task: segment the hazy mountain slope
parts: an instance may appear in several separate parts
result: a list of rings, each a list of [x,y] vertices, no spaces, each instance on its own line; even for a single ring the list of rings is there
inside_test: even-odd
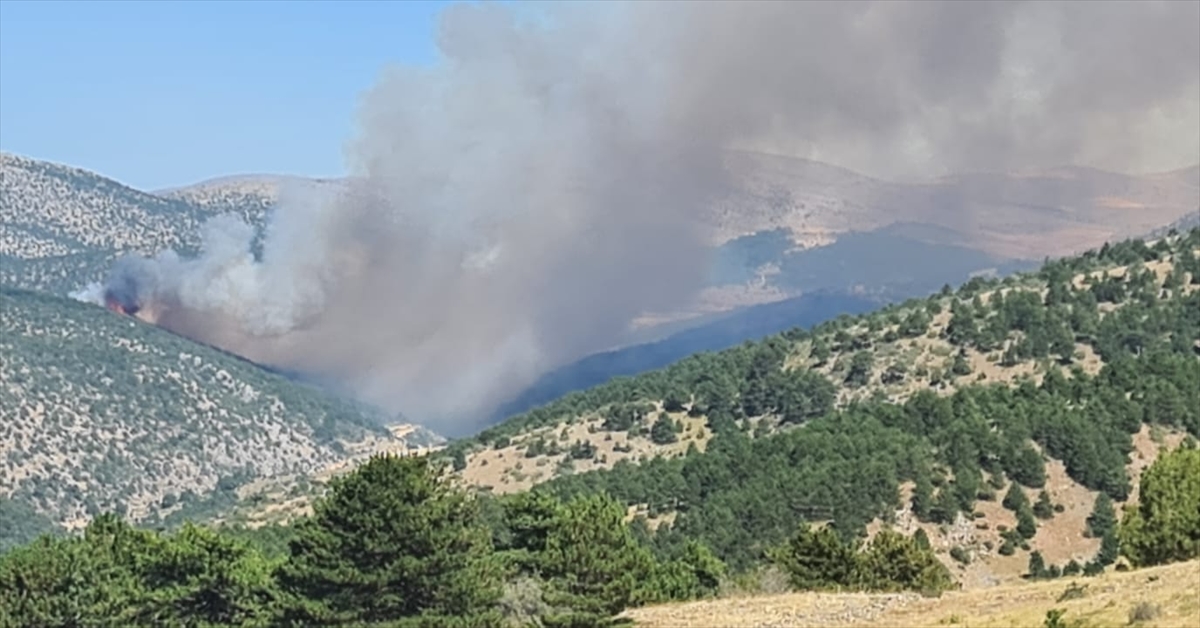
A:
[[[43,294],[0,288],[0,490],[0,494],[27,504],[59,523],[74,524],[104,509],[123,508],[136,518],[219,488],[227,491],[254,477],[318,470],[345,457],[340,439],[356,441],[369,434],[383,434],[378,417],[267,372],[243,360],[93,306]]]
[[[738,176],[739,186],[709,215],[721,240],[783,226],[791,230],[797,243],[806,246],[825,245],[847,231],[872,231],[898,222],[938,226],[942,236],[928,239],[930,244],[953,244],[1002,258],[1039,259],[1079,252],[1107,241],[1136,236],[1200,209],[1200,170],[1194,167],[1157,175],[1133,176],[1085,168],[1061,168],[1029,173],[974,173],[950,176],[932,181],[901,183],[883,181],[810,160],[741,151],[729,153],[728,165]]]
[[[493,423],[551,401],[568,393],[598,385],[618,376],[628,376],[663,367],[695,353],[720,350],[736,345],[749,338],[760,338],[796,327],[808,327],[843,314],[859,314],[879,306],[878,302],[864,297],[832,292],[819,292],[803,296],[742,309],[696,327],[679,332],[657,341],[595,354],[546,374],[515,399],[499,408],[489,422]]]
[[[737,185],[710,208],[698,209],[697,219],[706,222],[715,246],[739,237],[780,230],[788,246],[756,265],[730,268],[731,256],[716,252],[714,284],[760,281],[766,288],[733,300],[680,305],[704,313],[797,296],[797,283],[769,270],[797,257],[795,249],[829,245],[861,231],[878,235],[870,246],[891,258],[917,250],[923,258],[951,261],[943,267],[962,273],[976,270],[955,265],[965,259],[957,250],[1001,263],[1012,259],[1037,260],[1097,246],[1104,241],[1136,236],[1179,219],[1200,208],[1200,168],[1136,177],[1080,168],[1062,168],[1043,172],[965,174],[922,183],[886,182],[817,161],[730,150],[727,159]],[[319,180],[277,175],[238,175],[147,194],[87,171],[3,153],[0,157],[0,283],[65,293],[101,276],[114,254],[129,250],[147,252],[179,247],[186,251],[197,245],[199,224],[212,215],[233,212],[258,225],[286,191],[300,197],[344,185],[344,179]],[[826,281],[820,268],[804,270],[818,279],[805,289],[841,289],[878,270],[878,266],[850,257]]]
[[[215,213],[235,212],[245,214],[248,210],[262,214],[278,204],[285,191],[295,194],[304,194],[310,190],[335,189],[345,184],[343,179],[311,179],[302,177],[282,175],[249,174],[215,178],[184,187],[155,191],[154,194],[163,198],[183,201]]]
[[[920,526],[943,561],[973,587],[1017,578],[1036,549],[1053,565],[1092,561],[1102,543],[1086,534],[1085,520],[1102,492],[1120,507],[1137,501],[1137,478],[1158,452],[1200,432],[1200,229],[1149,246],[1134,240],[1047,264],[1039,272],[999,280],[979,278],[960,288],[856,317],[842,317],[811,330],[796,330],[718,353],[692,356],[665,368],[572,394],[450,446],[445,452],[462,480],[491,492],[512,493],[538,486],[563,498],[604,491],[627,503],[665,548],[698,539],[740,569],[754,565],[763,550],[792,532],[798,520],[830,520],[842,532],[875,531],[887,520],[908,534]],[[1005,491],[1021,494],[1031,504],[1044,496],[1056,507],[1042,515],[1029,514],[1029,529],[1014,537],[1023,509],[998,502]]]
[[[969,173],[920,182],[894,182],[877,179],[833,165],[800,158],[746,151],[728,150],[725,162],[734,174],[735,188],[710,208],[700,211],[701,219],[708,222],[714,244],[763,231],[786,228],[797,245],[808,247],[832,243],[843,233],[877,230],[900,222],[929,226],[927,243],[966,247],[997,258],[1034,260],[1080,252],[1104,242],[1138,236],[1200,209],[1200,165],[1141,177],[1086,168],[1066,167],[1027,173]],[[164,193],[170,197],[211,204],[212,199],[278,198],[282,184],[296,185],[305,180],[271,175],[249,175],[216,179]],[[320,185],[337,185],[337,180],[309,180]]]
[[[738,413],[748,376],[742,371],[758,352],[770,349],[771,360],[790,373],[813,373],[830,382],[838,405],[875,398],[902,400],[920,390],[932,389],[945,393],[972,383],[1011,383],[1027,378],[1037,382],[1052,367],[1067,373],[1068,366],[1055,366],[1048,347],[1063,340],[1062,326],[1076,326],[1070,365],[1094,374],[1105,363],[1100,354],[1113,351],[1112,337],[1098,338],[1094,328],[1117,311],[1133,289],[1133,267],[1139,283],[1178,281],[1183,285],[1167,289],[1157,307],[1160,317],[1182,316],[1172,342],[1185,343],[1200,338],[1200,273],[1195,269],[1200,251],[1200,231],[1193,230],[1170,247],[1149,249],[1125,242],[1116,252],[1067,259],[1050,268],[1087,269],[1070,283],[1081,304],[1067,321],[1061,305],[1037,305],[1037,312],[998,315],[990,301],[994,291],[1029,293],[1040,301],[1046,285],[1045,274],[1012,276],[1002,281],[980,278],[967,283],[960,291],[887,307],[860,317],[843,317],[815,328],[811,334],[794,329],[770,341],[743,345],[717,354],[693,356],[665,368],[570,394],[527,413],[515,416],[471,438],[451,444],[450,454],[463,456],[464,476],[500,491],[517,490],[564,473],[553,465],[567,459],[565,450],[549,457],[536,473],[518,473],[524,479],[514,481],[529,443],[566,433],[566,442],[582,439],[597,447],[593,457],[574,464],[580,470],[606,467],[645,455],[682,453],[690,441],[702,448],[713,433],[701,410],[692,417],[681,417],[687,437],[666,446],[651,442],[649,428],[665,402],[661,392],[668,389],[682,405],[717,394]],[[632,415],[632,427],[604,431],[600,426],[613,416]],[[768,418],[763,429],[778,425],[777,410],[747,415],[756,425],[760,414]],[[1136,324],[1115,319],[1110,324]],[[856,366],[859,356],[867,362]]]
[[[831,245],[781,253],[778,230],[763,232],[728,242],[719,249],[726,275],[759,265],[760,260],[771,257],[781,260],[771,277],[775,284],[801,296],[739,309],[658,340],[595,354],[544,375],[518,397],[497,409],[490,422],[495,422],[572,392],[595,386],[617,376],[627,376],[662,367],[697,352],[720,350],[796,327],[808,327],[843,314],[860,314],[885,304],[938,290],[943,284],[958,285],[975,273],[1006,274],[1034,266],[1031,262],[1002,261],[963,247],[923,244],[904,233],[905,225],[895,225],[870,233],[847,233]],[[744,273],[739,279],[750,281]]]

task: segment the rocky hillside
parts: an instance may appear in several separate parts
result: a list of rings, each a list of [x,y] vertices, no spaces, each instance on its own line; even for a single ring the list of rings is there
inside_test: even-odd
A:
[[[390,447],[405,443],[382,428],[383,417],[295,384],[236,357],[191,342],[135,320],[65,298],[0,287],[0,501],[11,500],[0,511],[31,510],[58,524],[75,527],[100,511],[116,509],[136,519],[157,518],[216,497],[228,496],[242,484],[258,478],[318,471],[352,456],[355,445],[368,437]]]
[[[114,257],[124,252],[151,254],[165,249],[192,250],[199,244],[200,227],[207,218],[220,213],[235,212],[254,224],[261,224],[268,206],[262,199],[244,198],[244,202],[204,203],[182,198],[163,197],[139,191],[89,171],[0,152],[0,284],[65,294],[102,277]]]

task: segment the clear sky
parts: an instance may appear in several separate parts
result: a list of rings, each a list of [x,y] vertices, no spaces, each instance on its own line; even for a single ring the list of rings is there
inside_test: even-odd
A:
[[[0,150],[82,167],[142,189],[154,190],[232,174],[259,173],[330,176],[343,174],[343,145],[351,136],[359,98],[389,63],[427,64],[436,60],[436,16],[447,2],[390,2],[180,1],[86,2],[0,0]]]

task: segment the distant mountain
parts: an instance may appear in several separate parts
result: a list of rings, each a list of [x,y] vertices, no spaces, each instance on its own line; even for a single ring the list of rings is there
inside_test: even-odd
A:
[[[249,209],[264,213],[279,203],[282,193],[286,190],[299,194],[315,189],[343,186],[345,179],[314,179],[284,175],[257,174],[220,177],[184,187],[154,191],[155,195],[188,203],[215,213],[235,212],[245,215]]]
[[[0,287],[0,465],[0,496],[14,503],[0,510],[29,509],[57,524],[74,525],[99,512],[116,508],[136,519],[154,518],[236,490],[241,485],[258,478],[316,471],[347,459],[355,444],[367,439],[390,441],[383,416],[349,402],[343,402],[269,372],[246,361],[95,306],[60,297]]]
[[[872,232],[846,234],[831,245],[796,251],[785,250],[783,230],[774,230],[740,238],[719,249],[726,257],[726,271],[740,280],[750,280],[746,268],[759,260],[773,257],[780,267],[772,278],[774,284],[802,296],[738,309],[654,341],[595,354],[547,374],[512,401],[501,406],[491,418],[492,423],[526,411],[568,393],[598,385],[614,377],[632,375],[662,367],[694,353],[727,349],[747,340],[755,340],[796,327],[808,327],[845,314],[861,314],[882,305],[936,291],[945,285],[959,285],[973,274],[1001,276],[1036,267],[1034,262],[1001,260],[964,247],[925,244],[907,234],[912,225],[895,225]],[[846,286],[836,291],[823,287],[829,285]]]
[[[1145,176],[1131,176],[1085,168],[1059,168],[1029,173],[967,173],[919,183],[887,182],[814,160],[731,150],[726,159],[736,187],[712,206],[698,210],[698,220],[706,222],[715,251],[713,286],[756,284],[766,289],[745,298],[696,303],[694,313],[720,311],[793,296],[812,290],[844,290],[871,283],[907,295],[923,293],[924,287],[892,286],[875,259],[924,259],[897,280],[926,286],[935,281],[922,275],[931,268],[953,280],[1014,261],[1027,262],[1074,253],[1111,240],[1142,235],[1200,209],[1200,166]],[[345,179],[310,179],[280,175],[237,175],[154,193],[141,192],[88,171],[0,153],[0,283],[64,294],[100,277],[114,256],[127,250],[148,253],[167,248],[193,249],[198,243],[200,224],[213,215],[233,212],[259,226],[285,193],[304,195],[310,190],[345,185]],[[815,256],[800,253],[832,244],[867,233],[870,239],[851,241],[851,249],[837,249]],[[853,248],[868,244],[874,259],[846,254]],[[748,245],[759,250],[748,258],[737,250]],[[819,266],[831,260],[837,263],[836,273]]]
[[[1036,260],[1079,252],[1107,241],[1137,235],[1175,220],[1200,207],[1200,166],[1152,175],[1135,176],[1077,167],[1064,167],[1032,172],[960,174],[914,184],[883,181],[810,160],[759,153],[731,151],[727,162],[740,185],[712,210],[710,217],[723,242],[735,237],[783,227],[790,231],[796,244],[806,247],[825,245],[848,231],[874,231],[897,223],[930,226],[927,243],[961,245],[999,258]]]

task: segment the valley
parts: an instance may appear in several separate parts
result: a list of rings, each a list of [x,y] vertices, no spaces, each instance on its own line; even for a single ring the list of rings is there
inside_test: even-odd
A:
[[[0,628],[889,628],[1200,628],[1200,2],[641,2],[73,3],[0,3]]]
[[[91,225],[64,218],[45,231],[58,249],[6,249],[16,286],[3,288],[3,381],[6,469],[0,523],[8,548],[46,531],[79,531],[101,512],[114,511],[132,522],[174,531],[195,521],[251,539],[288,538],[297,522],[321,516],[315,506],[384,453],[449,465],[438,477],[489,505],[538,494],[568,504],[592,494],[611,494],[629,531],[667,568],[684,543],[700,543],[730,570],[707,601],[629,610],[638,626],[678,625],[715,612],[757,626],[809,618],[834,625],[871,625],[903,618],[973,618],[983,627],[1040,612],[1053,583],[1024,584],[1034,554],[1048,565],[1099,565],[1104,583],[1120,581],[1101,537],[1088,533],[1101,496],[1111,500],[1115,521],[1138,503],[1141,474],[1164,453],[1194,442],[1200,323],[1200,232],[1174,213],[1152,240],[1115,242],[1029,270],[1031,262],[995,255],[1004,245],[965,248],[965,239],[894,223],[869,233],[835,233],[822,246],[793,248],[795,232],[766,231],[724,244],[725,281],[774,282],[768,302],[648,325],[636,343],[563,366],[496,411],[474,435],[449,441],[404,418],[335,398],[315,386],[127,317],[60,296],[76,277],[93,277],[122,250],[187,249],[206,214],[234,211],[261,226],[279,196],[278,182],[242,179],[163,193],[161,212],[190,211],[197,223],[163,229],[146,213],[136,242],[79,238]],[[884,530],[920,536],[960,591],[931,602],[905,594],[791,594],[763,553],[783,542],[799,519],[872,540]],[[1134,602],[1115,585],[1092,585],[1105,606],[1074,604],[1065,608],[1104,626]],[[146,205],[145,196],[65,170],[57,177]],[[1153,594],[1165,625],[1194,611],[1168,593]],[[1014,536],[1031,504],[1044,500],[1054,508],[1035,518],[1035,532]],[[998,614],[975,609],[1009,595],[1030,603]],[[1076,405],[1092,413],[1103,429],[1089,431]],[[869,268],[888,269],[868,285],[858,280]],[[56,182],[58,204],[72,195]],[[759,613],[745,613],[742,600],[752,600]],[[1111,229],[1144,228],[1108,221]],[[1007,504],[1016,491],[1026,505]]]

